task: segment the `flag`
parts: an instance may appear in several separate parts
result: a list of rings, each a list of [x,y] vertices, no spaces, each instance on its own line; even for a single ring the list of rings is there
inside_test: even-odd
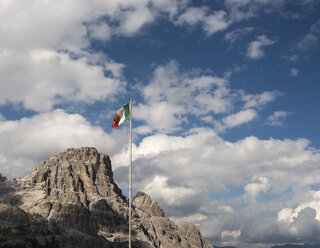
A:
[[[130,119],[130,114],[129,103],[128,103],[117,111],[114,118],[114,122],[112,123],[112,127],[114,128],[118,128],[120,124],[121,124],[126,121]]]

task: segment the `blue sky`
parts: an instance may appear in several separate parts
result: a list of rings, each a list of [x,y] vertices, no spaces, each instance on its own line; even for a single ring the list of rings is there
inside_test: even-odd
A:
[[[0,172],[9,177],[23,176],[33,170],[38,163],[69,147],[94,146],[111,157],[116,182],[126,190],[128,167],[128,123],[113,131],[111,126],[115,111],[133,97],[134,155],[134,190],[144,190],[154,198],[177,223],[183,220],[195,222],[209,241],[216,245],[232,245],[240,247],[266,247],[283,243],[320,243],[320,140],[318,129],[320,122],[319,101],[320,53],[320,5],[317,0],[207,0],[199,1],[183,0],[47,1],[0,1]]]

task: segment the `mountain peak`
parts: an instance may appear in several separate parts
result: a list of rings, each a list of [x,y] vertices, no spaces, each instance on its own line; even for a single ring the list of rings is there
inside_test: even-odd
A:
[[[128,242],[128,199],[124,196],[114,181],[111,163],[109,156],[98,152],[95,148],[89,147],[76,148],[72,148],[50,158],[37,166],[35,170],[22,179],[14,186],[10,186],[11,191],[6,190],[0,198],[0,225],[5,227],[9,234],[15,232],[14,236],[1,237],[5,242],[5,247],[15,247],[18,238],[21,246],[27,247],[30,242],[38,247],[45,247],[52,242],[53,236],[56,247],[63,247],[67,244],[71,247],[126,247]],[[152,200],[150,196],[139,190],[133,201],[133,209],[132,213],[133,221],[133,247],[158,248],[174,248],[178,247],[201,248],[213,248],[202,237],[198,229],[194,226],[179,227],[172,222],[156,202]],[[7,219],[24,220],[14,228]],[[0,192],[2,187],[6,183],[0,183]],[[41,232],[39,232],[38,226],[41,226]],[[27,236],[25,230],[29,230]]]
[[[71,148],[57,155],[51,157],[46,161],[38,165],[36,169],[22,180],[22,186],[26,187],[35,186],[41,184],[43,185],[49,195],[60,192],[74,192],[86,194],[96,194],[102,197],[106,197],[113,194],[122,195],[121,191],[113,180],[113,174],[111,166],[111,162],[109,156],[98,152],[96,148],[88,147],[83,147],[81,148]]]
[[[136,195],[133,200],[133,206],[135,206],[136,211],[140,213],[141,214],[146,214],[152,216],[157,216],[166,217],[166,216],[165,212],[161,209],[157,202],[153,201],[150,196],[145,193],[146,192],[138,191]]]

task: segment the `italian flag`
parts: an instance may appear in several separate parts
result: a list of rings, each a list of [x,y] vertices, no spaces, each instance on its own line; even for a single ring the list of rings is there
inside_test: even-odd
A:
[[[129,103],[128,103],[117,111],[114,118],[114,122],[112,123],[112,127],[114,128],[118,128],[121,124],[130,119],[130,114]]]

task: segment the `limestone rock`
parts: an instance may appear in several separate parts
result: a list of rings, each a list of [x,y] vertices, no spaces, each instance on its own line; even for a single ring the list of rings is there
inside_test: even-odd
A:
[[[153,201],[150,196],[149,196],[145,193],[139,190],[133,200],[133,205],[135,206],[135,210],[141,215],[158,216],[162,217],[166,217],[165,212],[161,209],[157,203],[158,202]]]
[[[21,226],[25,226],[29,224],[28,216],[24,211],[17,207],[12,206],[7,204],[0,203],[0,223],[2,228],[11,228]]]
[[[213,248],[211,245],[207,244],[204,238],[200,233],[198,228],[192,224],[186,228],[188,226],[182,225],[182,228],[178,227],[174,222],[167,218],[165,213],[159,206],[156,202],[152,200],[150,196],[143,192],[138,191],[133,201],[133,204],[138,215],[141,223],[148,233],[148,235],[153,244],[153,247],[166,248],[174,248],[178,247],[189,248]]]
[[[15,191],[14,187],[11,183],[11,182],[6,179],[6,177],[3,177],[0,173],[0,201],[1,201],[9,194],[14,191]]]
[[[6,182],[6,177],[3,177],[0,172],[0,183],[4,182],[5,180]]]
[[[184,237],[188,240],[190,247],[197,247],[212,248],[212,246],[208,244],[207,243],[204,237],[200,232],[197,226],[192,223],[186,222],[181,222],[179,225],[179,231],[180,235]]]
[[[114,181],[110,158],[105,154],[100,154],[95,148],[85,147],[77,149],[69,149],[57,155],[51,157],[46,161],[37,166],[35,170],[22,179],[9,181],[0,176],[0,223],[7,229],[0,231],[0,247],[33,247],[33,243],[40,247],[127,247],[128,241],[128,200]],[[168,218],[159,205],[146,194],[139,191],[133,201],[132,215],[133,219],[133,247],[146,248],[211,248],[194,225],[184,224],[178,226]]]

